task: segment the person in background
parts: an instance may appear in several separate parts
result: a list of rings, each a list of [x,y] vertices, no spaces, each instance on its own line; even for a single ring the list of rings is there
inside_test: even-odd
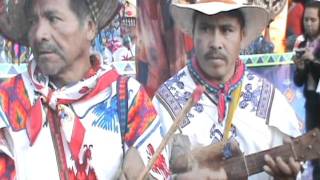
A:
[[[305,5],[305,9],[303,17],[303,35],[299,36],[296,41],[294,50],[296,55],[293,58],[296,68],[294,76],[294,83],[298,86],[304,86],[305,106],[306,114],[305,118],[306,126],[306,130],[309,131],[316,127],[320,128],[320,113],[319,109],[320,105],[320,90],[318,89],[320,85],[319,83],[320,71],[320,41],[319,37],[320,33],[320,1],[310,1]],[[320,164],[319,160],[312,161],[313,167],[313,179],[320,179]]]
[[[293,49],[296,38],[302,34],[303,20],[304,4],[305,2],[301,0],[292,0],[290,1],[289,2],[289,6],[288,10],[287,23],[286,28],[287,26],[286,35],[287,43],[286,47],[286,51],[292,51]]]

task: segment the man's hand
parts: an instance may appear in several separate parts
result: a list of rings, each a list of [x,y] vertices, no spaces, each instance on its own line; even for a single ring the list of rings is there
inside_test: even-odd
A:
[[[293,61],[295,64],[297,69],[303,71],[305,68],[305,62],[306,64],[305,60],[295,57],[293,57]]]
[[[180,174],[177,174],[175,178],[173,179],[180,180],[191,180],[198,179],[215,180],[226,180],[227,178],[227,176],[225,170],[222,168],[221,168],[218,170],[211,170],[207,168],[197,168],[188,172]]]
[[[287,163],[284,161],[283,161],[281,157],[276,157],[274,160],[269,154],[265,155],[265,160],[267,165],[266,165],[263,167],[265,171],[276,179],[287,180],[296,179],[297,174],[298,174],[301,169],[301,165],[300,162],[295,161],[293,157],[291,157],[289,158],[289,162]]]
[[[303,71],[305,69],[305,65],[309,59],[311,55],[310,54],[310,50],[306,48],[295,49],[295,54],[292,59],[295,64],[297,69]]]
[[[270,155],[266,154],[264,158],[265,158],[266,164],[263,168],[264,168],[265,172],[272,176],[277,180],[295,180],[297,175],[301,169],[302,168],[300,162],[294,160],[293,156],[289,158],[289,162],[287,163],[280,157],[275,157],[275,159],[273,159]],[[292,141],[290,137],[284,137],[283,141],[284,143],[285,144],[292,143]]]

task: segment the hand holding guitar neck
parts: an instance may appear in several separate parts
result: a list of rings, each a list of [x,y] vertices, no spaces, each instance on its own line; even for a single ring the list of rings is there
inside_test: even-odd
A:
[[[202,148],[192,150],[192,155],[196,162],[201,167],[205,166],[211,169],[215,169],[218,167],[223,167],[227,174],[228,179],[232,180],[247,179],[248,176],[259,173],[265,170],[263,168],[266,164],[265,157],[266,153],[272,157],[281,157],[284,162],[289,162],[289,158],[293,157],[295,161],[303,161],[316,159],[320,159],[320,132],[317,128],[303,135],[293,139],[291,143],[287,143],[264,151],[258,152],[253,154],[245,155],[241,153],[235,152],[236,148],[232,148],[233,153],[231,158],[222,158],[218,161],[216,157],[223,157],[224,143],[212,144]],[[189,170],[190,164],[187,168],[185,164],[180,163],[176,163],[173,169],[185,170]],[[182,155],[176,158],[183,162],[188,162],[186,155]],[[203,157],[207,155],[207,158]],[[209,160],[214,159],[216,160]]]

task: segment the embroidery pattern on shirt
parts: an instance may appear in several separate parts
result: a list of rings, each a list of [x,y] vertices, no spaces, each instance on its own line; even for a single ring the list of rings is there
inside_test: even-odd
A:
[[[223,132],[224,130],[222,126],[218,123],[214,123],[211,129],[210,130],[210,139],[212,139],[211,145],[212,144],[214,144],[220,142],[223,138]],[[231,125],[230,134],[231,135],[229,139],[234,138],[237,136],[237,130],[235,126],[233,125]]]
[[[28,114],[27,112],[28,112],[31,106],[25,86],[21,75],[18,75],[18,76],[11,78],[5,80],[1,82],[0,93],[0,103],[4,113],[5,113],[7,119],[3,119],[3,121],[9,120],[10,125],[14,131],[18,131],[25,128]]]
[[[117,121],[116,122],[117,113],[116,106],[117,108],[117,103],[116,96],[115,96],[111,98],[111,103],[109,104],[107,100],[102,102],[95,106],[95,107],[92,112],[98,118],[93,121],[92,126],[97,127],[110,131],[117,133],[119,133],[119,125]]]
[[[251,108],[250,112],[256,112],[256,116],[264,119],[268,119],[271,107],[272,98],[274,94],[274,88],[271,83],[266,80],[260,78],[252,73],[248,73],[247,76],[249,83],[245,84],[244,90],[245,91],[241,93],[242,98],[239,104],[240,108],[244,109],[252,107]],[[257,83],[253,81],[260,81],[258,86],[254,87],[252,85]]]
[[[269,119],[269,116],[273,99],[274,94],[275,90],[274,86],[269,82],[267,80],[263,80],[262,90],[261,92],[261,96],[259,102],[257,113],[257,116],[265,119]]]
[[[171,174],[169,169],[167,165],[166,164],[164,156],[161,153],[158,158],[154,164],[152,168],[152,171],[158,173],[156,174],[160,174],[164,177],[168,178],[170,174]],[[151,159],[155,152],[155,148],[150,144],[149,145],[148,143],[146,152],[148,155],[148,159]]]
[[[97,177],[94,169],[90,164],[90,162],[92,158],[92,154],[91,150],[93,147],[93,145],[89,145],[85,144],[86,145],[83,145],[84,152],[82,156],[82,160],[81,164],[79,160],[75,161],[76,174],[75,171],[72,166],[72,168],[68,168],[69,174],[69,178],[72,179],[77,179],[81,180],[90,179],[94,180],[98,178]]]
[[[178,101],[176,100],[174,96],[166,85],[162,85],[159,89],[158,92],[158,96],[163,103],[164,106],[169,110],[170,114],[172,116],[173,120],[178,114],[180,112],[182,108]],[[190,122],[188,114],[187,116],[183,121],[180,126],[182,128],[186,127]]]

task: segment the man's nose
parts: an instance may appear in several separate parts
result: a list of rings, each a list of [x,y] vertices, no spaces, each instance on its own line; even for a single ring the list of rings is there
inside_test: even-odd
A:
[[[35,32],[30,32],[33,33],[34,40],[36,40],[38,42],[47,41],[49,38],[49,32],[48,23],[43,20],[39,20],[38,23],[34,24],[35,27],[34,28],[30,28]]]
[[[208,43],[209,48],[214,49],[222,49],[222,36],[218,30],[215,30],[211,32],[210,34],[209,41],[209,45]]]

